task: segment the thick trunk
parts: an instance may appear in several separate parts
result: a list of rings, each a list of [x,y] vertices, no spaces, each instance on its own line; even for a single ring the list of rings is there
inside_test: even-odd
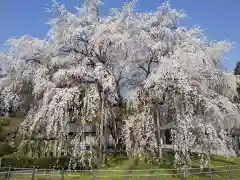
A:
[[[99,163],[102,164],[103,162],[103,144],[104,136],[103,138],[104,123],[104,96],[102,91],[101,94],[101,113],[100,124],[100,128],[99,141],[100,139],[99,148],[99,153],[98,151],[99,155]]]
[[[210,156],[211,152],[210,148],[209,147],[208,154],[208,165],[210,176],[212,176],[211,165],[211,154]],[[212,177],[211,178],[212,180]]]
[[[60,137],[59,144],[59,148],[60,148],[58,152],[58,157],[62,156],[62,152],[63,140],[63,134],[61,134]]]
[[[96,143],[97,141],[96,145],[96,149],[97,153],[96,151],[97,157],[97,165],[99,169],[100,167],[100,159],[99,161],[100,157],[99,158],[100,154],[99,151],[100,153],[100,123],[101,122],[97,121],[96,128]]]
[[[157,106],[154,106],[152,110],[154,120],[155,126],[155,135],[157,143],[158,150],[157,154],[158,152],[158,154],[159,159],[162,155],[161,146],[161,139],[160,124],[160,115],[159,110]]]
[[[57,157],[58,144],[58,140],[54,140],[54,145],[53,156],[56,157]]]
[[[161,139],[160,128],[160,118],[158,109],[156,109],[157,113],[156,116],[157,114],[156,118],[157,130],[157,136],[158,150],[158,155],[160,159],[162,155]]]
[[[105,110],[104,117],[104,144],[103,159],[103,160],[104,165],[107,161],[107,151],[108,139],[108,135],[107,137],[108,133],[108,129],[107,125],[108,127],[107,118],[107,113]]]
[[[121,144],[120,141],[120,135],[121,131],[120,133],[119,128],[120,125],[119,120],[115,119],[119,117],[117,117],[113,116],[111,121],[109,121],[108,127],[107,131],[108,129],[108,134],[111,135],[114,140],[113,148],[114,152],[114,156],[115,156],[120,152],[118,151],[122,150]]]
[[[114,140],[114,144],[115,142],[114,147],[114,156],[117,156],[119,149],[119,139],[117,129],[117,121],[114,120],[114,125],[113,123],[114,129],[114,136],[113,134]]]

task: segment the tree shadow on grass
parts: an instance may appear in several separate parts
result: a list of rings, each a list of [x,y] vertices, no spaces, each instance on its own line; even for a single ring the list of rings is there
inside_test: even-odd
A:
[[[210,158],[212,159],[211,160],[214,162],[219,162],[223,164],[224,165],[229,166],[227,165],[231,166],[229,165],[233,165],[236,166],[234,165],[240,165],[240,164],[239,164],[240,162],[239,163],[238,163],[234,162],[234,158],[233,160],[226,160],[228,159],[224,157],[220,157],[214,156]],[[240,161],[240,159],[238,160]]]

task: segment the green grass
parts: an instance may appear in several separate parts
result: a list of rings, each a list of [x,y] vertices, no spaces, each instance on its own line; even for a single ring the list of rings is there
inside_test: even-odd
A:
[[[179,180],[182,178],[180,177],[165,174],[175,174],[176,172],[173,168],[173,159],[174,159],[172,154],[168,154],[164,156],[161,165],[148,164],[143,161],[128,160],[125,156],[111,157],[108,158],[108,162],[105,168],[100,170],[101,171],[96,170],[95,172],[80,172],[64,173],[64,180],[88,180],[93,179],[92,176],[96,176],[95,180],[146,180],[156,180],[158,175],[160,180]],[[232,166],[232,179],[240,178],[240,162],[240,158],[231,158],[229,162],[225,157],[216,156],[212,156],[212,162],[213,180],[224,180],[229,178],[228,166]],[[23,120],[23,117],[0,117],[0,145],[3,150],[1,151],[7,152],[6,147],[1,146],[1,138],[4,139],[6,133],[9,133],[15,131]],[[209,175],[204,173],[208,173],[208,169],[201,171],[198,169],[193,169],[188,172],[191,173],[198,173],[198,175],[189,175],[188,180],[208,180],[210,179]],[[42,176],[36,176],[34,180],[59,180],[61,179],[59,171],[55,175],[51,173],[51,176],[46,175]],[[32,175],[28,175],[12,175],[11,178],[13,180],[30,180]],[[199,168],[199,158],[195,156],[192,164],[192,168]],[[6,178],[0,175],[0,180]],[[218,167],[220,166],[226,166],[224,167]],[[239,170],[233,170],[238,168]],[[223,171],[221,172],[215,172],[217,171]],[[199,175],[199,173],[203,173],[203,174]]]
[[[64,180],[88,180],[93,179],[93,176],[96,176],[95,180],[142,180],[156,180],[158,175],[159,180],[181,180],[183,176],[179,176],[167,175],[168,174],[174,174],[177,172],[172,168],[173,162],[172,162],[173,158],[172,154],[168,154],[161,165],[148,164],[143,161],[139,161],[129,160],[125,157],[109,158],[108,160],[107,167],[103,169],[97,170],[93,172],[80,172],[64,173]],[[232,179],[240,178],[240,159],[238,158],[232,158],[230,162],[226,158],[217,156],[212,156],[212,162],[213,180],[225,180],[229,179],[229,174],[228,169],[230,165],[232,169]],[[198,175],[189,175],[188,180],[209,180],[210,178],[208,173],[208,169],[201,171],[198,169],[193,169],[188,172],[191,173],[198,173]],[[35,176],[35,180],[61,180],[60,171],[50,175]],[[24,180],[31,179],[31,175],[23,176],[15,175],[11,177],[14,180]],[[199,168],[198,157],[193,162],[193,168]],[[239,170],[233,170],[238,168]],[[218,167],[223,166],[225,167]]]

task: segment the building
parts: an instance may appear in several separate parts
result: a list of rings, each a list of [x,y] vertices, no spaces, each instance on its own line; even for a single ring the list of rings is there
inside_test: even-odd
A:
[[[175,122],[173,121],[171,122],[166,124],[162,127],[160,128],[160,132],[162,139],[163,144],[170,145],[172,144],[171,137],[171,128],[172,130],[175,126]]]
[[[75,137],[79,132],[80,134],[80,129],[78,124],[74,123],[68,123],[67,126],[67,131],[68,133],[66,137],[64,137],[64,153],[61,155],[70,155],[73,150],[74,144],[72,144],[72,139],[73,141]],[[90,148],[90,143],[88,142],[95,142],[96,134],[96,126],[93,126],[87,125],[84,127],[83,138],[84,138],[83,141],[85,141],[86,145],[85,143],[87,149]],[[95,144],[92,145],[95,146]]]
[[[240,127],[237,123],[233,122],[232,123],[227,121],[223,123],[226,131],[228,131],[228,129],[231,129],[230,134],[232,138],[232,144],[234,152],[231,152],[231,155],[234,156],[240,156]],[[171,134],[171,130],[176,126],[174,121],[169,123],[168,123],[163,126],[160,131],[163,142],[163,147],[168,150],[172,149],[173,147],[172,148]],[[224,155],[225,152],[212,151],[217,155]],[[198,148],[196,148],[191,152],[198,152]]]
[[[8,74],[1,74],[0,72],[0,89],[4,87],[9,85],[11,83],[10,78],[10,77],[6,75]]]

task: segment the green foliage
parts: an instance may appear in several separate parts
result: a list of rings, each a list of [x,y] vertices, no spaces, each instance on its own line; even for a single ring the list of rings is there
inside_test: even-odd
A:
[[[4,141],[5,140],[5,136],[3,130],[3,128],[0,124],[0,143]]]
[[[11,147],[6,144],[0,144],[0,157],[6,155],[11,154],[16,151],[16,149]]]
[[[41,169],[52,169],[54,168],[59,169],[63,169],[61,168],[67,169],[68,167],[69,161],[69,157],[60,157],[58,158],[54,157],[38,158],[34,158],[23,156],[17,154],[13,154],[11,155],[2,157],[2,166],[7,167],[12,166],[10,167],[21,168],[31,168],[35,167]]]
[[[0,126],[6,126],[10,125],[10,118],[5,117],[1,117],[0,120]]]
[[[9,119],[4,117],[0,117],[0,141],[4,141],[5,140],[4,127],[8,126],[10,123]],[[0,153],[1,155],[1,151]]]
[[[16,116],[18,117],[0,117],[0,143],[3,143],[5,141],[6,137],[7,134],[11,134],[12,132],[16,132],[19,126],[22,122],[25,119],[21,116]],[[17,147],[20,141],[21,141],[21,137],[17,136],[16,141]]]
[[[240,62],[239,60],[236,64],[236,66],[234,70],[234,75],[240,75]]]

